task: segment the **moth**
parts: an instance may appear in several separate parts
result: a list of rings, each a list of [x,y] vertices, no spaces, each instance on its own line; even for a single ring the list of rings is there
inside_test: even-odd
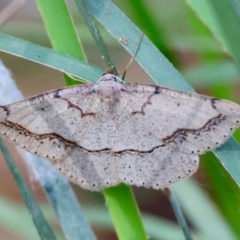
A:
[[[48,160],[70,181],[75,183],[86,189],[98,191],[110,186],[116,185],[122,182],[132,185],[150,187],[157,189],[165,188],[180,180],[190,176],[198,169],[199,155],[212,150],[223,144],[240,124],[240,105],[230,101],[213,98],[193,93],[185,92],[159,86],[139,84],[119,83],[114,75],[107,72],[97,84],[88,84],[65,88],[52,91],[17,102],[0,107],[0,134],[30,152]]]

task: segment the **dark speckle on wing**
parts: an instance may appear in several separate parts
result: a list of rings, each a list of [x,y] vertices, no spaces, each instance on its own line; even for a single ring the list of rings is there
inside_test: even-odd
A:
[[[54,94],[54,98],[61,98],[60,92],[60,88],[59,90],[56,90]]]

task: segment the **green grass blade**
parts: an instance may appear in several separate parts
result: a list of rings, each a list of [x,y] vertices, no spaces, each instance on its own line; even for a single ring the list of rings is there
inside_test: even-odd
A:
[[[144,37],[135,59],[152,78],[157,83],[165,86],[174,88],[185,91],[193,91],[193,88],[186,82],[182,76],[154,45],[145,37]],[[129,41],[128,45],[121,44],[126,50],[132,53],[134,48],[135,48],[141,34],[140,30],[135,27],[117,7],[108,0],[91,2],[93,1],[88,0],[88,6],[94,16],[113,36],[114,38],[119,39],[120,36],[128,36]],[[240,153],[240,147],[232,137],[228,141],[214,152],[222,164],[239,186],[240,186],[240,181],[239,177],[240,165],[239,157]],[[228,157],[222,152],[229,152]],[[111,13],[105,15],[106,9]],[[235,169],[231,168],[234,164]],[[116,21],[116,25],[112,23]]]
[[[103,191],[106,201],[108,207],[117,232],[119,239],[128,240],[135,239],[142,240],[146,240],[148,239],[144,229],[136,203],[132,192],[130,188],[124,184],[120,184],[119,186],[108,188]]]
[[[89,64],[84,61],[82,61],[68,55],[63,54],[42,46],[25,41],[21,39],[6,35],[0,33],[0,51],[2,51],[25,59],[36,62],[43,65],[50,67],[57,70],[66,72],[73,76],[78,77],[87,81],[95,82],[101,77],[104,72],[102,69],[96,67]]]
[[[239,47],[240,31],[239,24],[240,26],[240,16],[239,18],[240,5],[239,1],[235,0],[217,0],[219,1],[211,0],[205,0],[199,1],[187,0],[187,2],[193,9],[197,13],[200,18],[207,26],[211,31],[217,39],[219,39],[225,49],[230,52],[230,53],[235,59],[238,64],[238,67],[240,67],[240,51]]]
[[[14,178],[23,198],[28,208],[33,220],[36,227],[41,238],[45,240],[56,240],[56,238],[51,228],[45,219],[36,201],[27,186],[20,172],[10,154],[1,137],[0,140],[0,148],[3,154],[9,168]]]
[[[47,0],[36,0],[46,29],[51,42],[54,49],[62,53],[64,53],[79,59],[82,60],[86,60],[85,55],[76,33],[71,16],[64,0],[51,1]],[[68,85],[80,84],[68,76],[64,74],[65,80]]]
[[[239,164],[240,157],[239,144],[232,138],[230,138],[223,146],[215,150],[214,152],[218,159],[220,159],[222,164],[230,174],[234,180],[239,186],[240,180],[240,171]]]
[[[234,231],[238,236],[237,240],[240,238],[239,219],[240,219],[239,212],[235,210],[240,208],[240,204],[239,200],[240,196],[239,188],[220,163],[212,153],[208,153],[202,157],[201,164],[204,170],[204,181],[207,186],[207,191],[214,203],[217,207],[220,213],[228,224],[232,231]]]
[[[44,24],[46,29],[53,48],[62,53],[66,53],[73,57],[77,58],[81,60],[85,60],[85,55],[76,33],[75,28],[73,24],[73,21],[66,5],[65,1],[60,0],[56,1],[40,0],[36,0],[41,14],[44,21]]]
[[[216,204],[225,218],[238,235],[238,238],[240,238],[240,231],[239,226],[240,216],[236,209],[240,209],[240,204],[239,200],[240,196],[239,188],[222,166],[217,162],[215,157],[209,152],[206,157],[204,155],[204,161],[200,162],[204,165],[204,170],[206,174],[207,180],[210,187],[209,191]],[[229,82],[228,84],[221,84],[214,86],[216,87],[209,88],[211,94],[217,97],[221,98],[228,97],[233,99],[238,97],[238,92],[234,85]],[[239,128],[234,135],[239,141]],[[229,153],[225,152],[225,157],[227,157]],[[233,171],[235,167],[233,163],[232,169]],[[236,168],[235,173],[239,176]]]

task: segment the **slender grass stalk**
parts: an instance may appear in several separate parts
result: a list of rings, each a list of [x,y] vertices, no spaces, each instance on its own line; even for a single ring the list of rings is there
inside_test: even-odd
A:
[[[35,225],[41,238],[47,240],[56,240],[56,238],[51,228],[45,219],[38,205],[31,192],[28,188],[21,174],[14,161],[9,152],[2,139],[1,137],[0,139],[0,148],[4,156],[8,166],[13,176],[24,200],[29,210]]]
[[[190,229],[188,227],[187,223],[180,207],[180,205],[177,200],[172,190],[170,188],[169,191],[169,199],[173,208],[175,215],[179,224],[180,225],[186,240],[193,240],[193,238]]]
[[[116,67],[115,67],[109,54],[106,46],[99,31],[96,26],[94,22],[90,11],[85,1],[86,0],[75,0],[76,3],[78,8],[81,13],[83,18],[89,29],[103,57],[109,68],[111,68],[115,74],[115,75],[119,75],[118,74]]]

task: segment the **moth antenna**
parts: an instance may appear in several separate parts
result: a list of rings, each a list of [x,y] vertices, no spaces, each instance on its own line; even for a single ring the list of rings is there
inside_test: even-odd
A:
[[[142,39],[144,35],[142,32],[136,47],[129,62],[125,68],[125,69],[122,76],[122,79],[123,81],[126,75],[127,70],[132,63],[135,57],[136,56],[140,46]]]

